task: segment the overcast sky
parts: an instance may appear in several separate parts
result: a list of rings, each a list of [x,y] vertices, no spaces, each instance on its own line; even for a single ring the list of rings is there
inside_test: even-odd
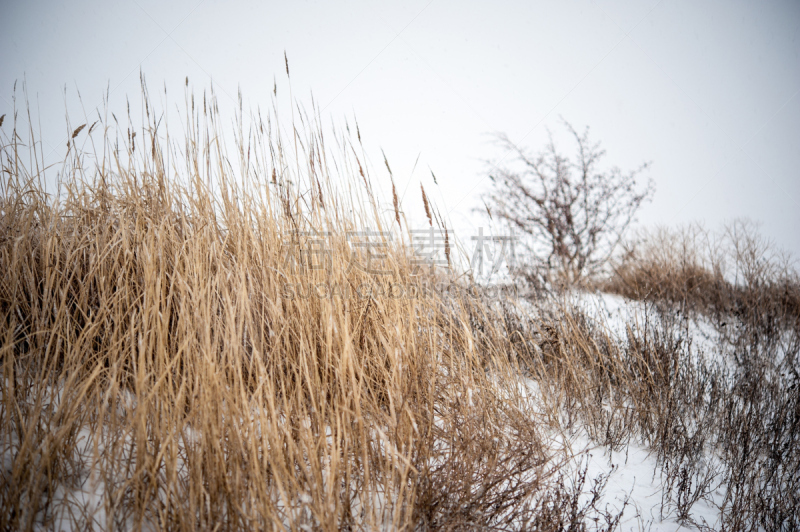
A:
[[[100,104],[107,85],[111,91],[111,109],[124,109],[124,96],[137,97],[140,68],[153,88],[165,84],[180,103],[187,74],[196,90],[215,84],[221,108],[232,106],[240,86],[247,106],[267,105],[275,76],[280,90],[285,86],[284,49],[289,57],[294,97],[310,105],[310,92],[337,124],[355,113],[377,173],[381,146],[391,162],[399,187],[408,187],[408,203],[417,203],[420,179],[456,227],[482,225],[471,211],[488,185],[483,161],[505,155],[491,140],[492,133],[504,132],[515,142],[536,150],[562,117],[580,129],[587,125],[608,151],[607,162],[627,169],[652,160],[651,174],[657,185],[654,201],[644,207],[638,219],[645,225],[703,221],[711,228],[740,215],[761,222],[763,233],[800,256],[800,2],[603,1],[573,2],[476,2],[440,0],[393,2],[227,2],[203,1],[15,2],[0,0],[0,114],[10,113],[13,81],[25,79],[48,154],[63,156],[66,132],[65,107],[80,117],[76,96],[79,89],[87,112]],[[433,185],[428,166],[436,173],[440,186]],[[419,154],[416,173],[410,173]]]

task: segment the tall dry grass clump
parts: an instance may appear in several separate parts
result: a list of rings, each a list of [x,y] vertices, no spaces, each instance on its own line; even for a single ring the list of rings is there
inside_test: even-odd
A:
[[[15,113],[3,128],[0,212],[0,429],[0,530],[72,526],[88,530],[139,529],[203,530],[474,529],[483,527],[547,530],[585,526],[586,516],[597,511],[577,498],[581,488],[557,473],[560,462],[546,442],[545,420],[520,388],[515,326],[486,301],[424,288],[449,283],[446,272],[416,267],[407,235],[395,232],[371,186],[362,149],[344,133],[334,133],[333,143],[323,136],[317,108],[292,123],[292,143],[284,140],[277,111],[245,121],[240,104],[229,145],[213,93],[198,101],[187,91],[182,139],[172,135],[143,87],[141,126],[101,116],[75,128],[57,181],[58,193],[47,195],[41,154],[32,133]],[[365,266],[379,261],[380,276]]]

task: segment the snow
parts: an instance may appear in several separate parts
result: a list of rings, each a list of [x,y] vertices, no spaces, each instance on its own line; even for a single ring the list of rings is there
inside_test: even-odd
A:
[[[554,446],[562,445],[572,463],[568,466],[574,472],[587,465],[585,492],[591,488],[591,481],[602,475],[609,475],[598,509],[607,509],[613,514],[624,509],[619,530],[643,530],[655,532],[671,532],[681,530],[698,530],[695,524],[713,528],[719,528],[719,508],[725,496],[724,486],[714,485],[712,491],[692,505],[688,519],[679,519],[675,506],[669,498],[661,477],[662,468],[653,451],[632,440],[622,451],[613,451],[592,441],[584,429],[569,437],[567,443],[558,443],[559,437],[554,437]],[[598,292],[578,292],[567,295],[561,304],[582,311],[588,318],[607,331],[611,337],[622,343],[627,341],[628,329],[641,329],[646,322],[648,327],[660,327],[659,319],[654,319],[654,310],[641,301],[630,300],[618,295]],[[702,357],[713,363],[726,363],[726,343],[711,322],[703,316],[695,315],[681,320],[679,332],[685,341],[690,356]],[[541,392],[536,381],[525,380],[529,389],[528,396],[532,398],[540,397]]]
[[[71,485],[64,483],[60,484],[56,490],[53,498],[56,511],[54,527],[57,531],[72,531],[72,520],[91,522],[100,529],[105,529],[107,517],[103,503],[105,491],[105,486],[89,463],[92,458],[92,436],[88,429],[80,429],[74,454],[80,466],[77,482]]]
[[[577,292],[569,295],[566,302],[582,311],[591,319],[611,333],[618,340],[624,342],[627,338],[627,327],[641,330],[646,324],[650,327],[659,327],[659,321],[653,308],[648,308],[648,304],[641,301],[631,300],[619,295],[600,292]],[[679,334],[686,340],[691,354],[695,356],[703,356],[707,361],[724,363],[727,358],[724,340],[709,319],[702,315],[681,316]]]
[[[681,521],[668,503],[660,475],[661,469],[654,454],[643,446],[632,442],[622,451],[611,451],[607,448],[594,444],[584,431],[570,438],[566,449],[573,452],[571,468],[576,471],[579,467],[587,466],[587,484],[601,475],[609,475],[603,494],[596,507],[614,514],[624,509],[619,531],[631,531],[673,532],[680,530],[698,530],[690,523]],[[722,503],[724,492],[718,489],[711,493],[712,503],[702,498],[691,507],[690,519],[696,523],[715,527],[718,523],[719,510],[713,505]]]

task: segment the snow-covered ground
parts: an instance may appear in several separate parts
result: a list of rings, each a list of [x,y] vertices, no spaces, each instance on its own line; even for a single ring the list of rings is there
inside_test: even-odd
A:
[[[624,531],[635,530],[662,532],[698,529],[692,522],[714,529],[719,527],[719,507],[725,496],[724,487],[716,486],[706,499],[701,499],[693,505],[688,519],[680,520],[674,507],[668,499],[668,494],[661,477],[662,468],[658,463],[654,452],[635,442],[630,442],[624,450],[613,451],[592,441],[584,430],[568,438],[563,445],[572,456],[572,467],[575,471],[588,464],[585,490],[591,487],[591,481],[601,475],[608,475],[602,498],[597,507],[602,510],[607,509],[613,514],[625,506],[620,528]],[[660,326],[653,318],[653,310],[646,307],[645,303],[628,299],[614,294],[581,292],[569,294],[563,302],[580,310],[589,318],[608,331],[609,335],[622,342],[627,341],[627,327],[640,328],[649,320],[648,326]],[[722,362],[725,352],[722,341],[713,325],[701,315],[682,320],[680,334],[685,336],[690,353]],[[527,380],[530,397],[537,397],[540,392],[537,383]]]
[[[660,477],[661,468],[657,463],[655,455],[643,446],[632,442],[622,451],[611,451],[606,447],[597,445],[583,432],[572,437],[568,443],[573,455],[573,469],[586,466],[587,488],[591,486],[590,481],[602,475],[608,476],[601,500],[596,506],[602,510],[609,510],[609,514],[615,514],[624,508],[619,531],[634,531],[671,532],[681,530],[698,530],[690,522],[679,520],[675,510],[667,504],[666,493]],[[719,512],[717,507],[705,500],[700,500],[692,506],[690,520],[716,529]],[[710,494],[714,503],[721,503],[725,493],[719,489]]]
[[[646,324],[651,327],[660,325],[654,320],[655,312],[642,301],[631,300],[619,295],[599,292],[580,292],[569,295],[567,302],[575,306],[610,332],[618,339],[624,341],[627,337],[627,327],[642,329]],[[689,316],[680,320],[680,333],[688,343],[691,354],[704,356],[707,360],[722,361],[724,356],[724,350],[720,336],[710,321],[702,315]]]

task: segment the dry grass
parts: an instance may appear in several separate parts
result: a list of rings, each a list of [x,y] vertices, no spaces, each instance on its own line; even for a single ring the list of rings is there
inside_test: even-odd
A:
[[[615,518],[578,499],[585,479],[559,474],[563,459],[546,440],[553,430],[518,386],[521,374],[513,325],[482,299],[461,299],[436,290],[423,297],[354,297],[357,287],[448,282],[447,273],[414,267],[407,234],[392,239],[357,146],[346,134],[334,133],[334,148],[326,147],[317,116],[300,113],[290,152],[274,115],[255,117],[247,130],[240,110],[235,121],[233,155],[227,152],[215,98],[187,96],[183,139],[175,140],[156,117],[145,90],[140,128],[101,118],[93,136],[77,127],[58,181],[60,195],[45,195],[41,162],[32,133],[18,128],[17,118],[3,137],[0,212],[0,367],[0,529],[38,529],[70,525],[84,529],[254,530],[495,529],[582,529],[589,518],[603,517],[611,530]],[[377,230],[388,275],[377,276],[352,266],[353,253],[363,265],[368,252],[347,241],[348,231]],[[285,260],[291,248],[304,249],[325,242],[324,269]],[[302,297],[292,288],[322,282],[350,289],[350,297]]]
[[[733,314],[757,327],[766,327],[768,335],[779,327],[797,328],[800,317],[800,281],[791,256],[776,249],[774,245],[759,234],[755,225],[747,220],[736,220],[717,234],[697,225],[674,230],[663,228],[641,234],[632,241],[622,259],[614,268],[614,276],[598,285],[601,289],[634,299],[645,300],[679,307],[684,311],[701,313],[712,316],[718,321],[725,321],[725,316]],[[774,324],[754,323],[764,319],[773,320]]]
[[[513,298],[464,297],[464,287],[449,269],[421,267],[413,261],[411,237],[391,176],[392,198],[384,202],[377,193],[359,142],[338,131],[323,137],[318,114],[298,111],[289,141],[281,135],[276,111],[246,120],[238,110],[231,144],[226,143],[215,98],[187,96],[182,138],[176,140],[156,116],[144,90],[142,127],[103,119],[74,129],[55,195],[45,194],[41,157],[32,133],[21,130],[15,117],[2,132],[0,219],[0,458],[0,530],[71,527],[85,529],[258,530],[612,530],[620,527],[620,512],[600,507],[606,477],[590,478],[561,444],[565,430],[585,430],[593,440],[616,451],[637,440],[657,454],[664,491],[663,510],[690,524],[693,506],[721,485],[720,526],[727,530],[792,530],[800,527],[800,406],[798,281],[793,269],[770,255],[756,233],[735,225],[721,241],[700,232],[660,233],[651,247],[635,247],[601,288],[647,302],[649,311],[623,337],[548,292],[526,307]],[[694,316],[708,318],[719,333],[719,358],[712,358],[693,347],[686,322]],[[448,236],[444,221],[422,189],[427,218]],[[370,259],[382,273],[365,271]],[[429,290],[434,284],[460,290]],[[535,381],[533,395],[522,379]]]

